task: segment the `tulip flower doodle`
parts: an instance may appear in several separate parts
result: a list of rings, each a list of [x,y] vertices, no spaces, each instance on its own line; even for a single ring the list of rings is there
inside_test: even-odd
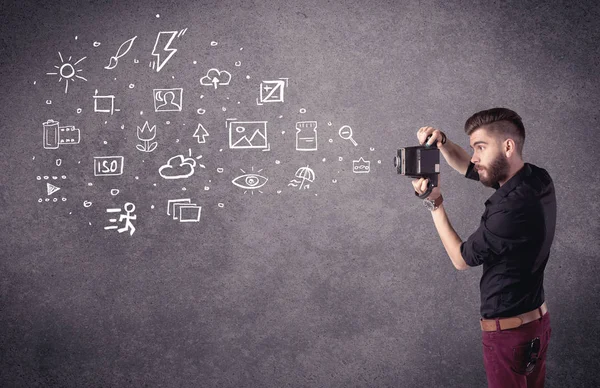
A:
[[[157,142],[149,143],[156,138],[156,124],[150,128],[147,120],[142,128],[137,127],[137,138],[144,143],[136,145],[136,148],[140,151],[149,153],[155,150],[157,146]]]

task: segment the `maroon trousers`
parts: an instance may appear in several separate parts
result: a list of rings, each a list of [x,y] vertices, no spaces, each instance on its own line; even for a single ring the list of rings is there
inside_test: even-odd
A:
[[[551,332],[549,311],[539,319],[514,329],[491,331],[482,331],[483,359],[489,388],[512,387],[518,388],[543,387],[544,385],[546,367],[545,363]],[[530,347],[530,343],[535,337],[539,337],[539,355],[535,367],[531,373],[527,374],[526,370],[527,362],[527,354]]]

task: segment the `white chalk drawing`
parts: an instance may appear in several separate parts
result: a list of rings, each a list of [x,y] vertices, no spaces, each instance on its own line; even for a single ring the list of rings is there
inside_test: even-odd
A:
[[[86,200],[86,201],[83,202],[83,206],[86,208],[88,208],[92,206],[92,202]]]
[[[54,185],[47,182],[46,184],[47,186],[47,195],[49,196],[60,190],[60,187],[58,187]]]
[[[94,111],[100,113],[110,113],[112,116],[115,111],[120,111],[120,109],[116,109],[114,106],[115,95],[108,95],[102,96],[98,95],[98,90],[96,89],[93,97],[94,99]]]
[[[59,51],[58,54],[61,62],[60,66],[56,65],[54,67],[59,70],[56,72],[49,72],[45,74],[50,75],[59,75],[59,82],[62,82],[63,79],[65,79],[65,93],[69,92],[68,91],[69,81],[74,82],[77,78],[87,82],[87,79],[77,74],[83,70],[75,67],[82,61],[87,57],[82,57],[74,63],[71,62],[72,57],[69,57],[65,63],[61,53]]]
[[[99,157],[94,157],[94,176],[118,176],[123,174],[124,158],[123,156],[103,156]]]
[[[181,223],[190,222],[199,222],[201,215],[201,207],[194,203],[192,203],[190,198],[184,198],[180,199],[168,200],[167,209],[167,215],[172,216],[172,219],[177,220]]]
[[[206,143],[206,138],[210,135],[201,123],[199,123],[197,128],[194,134],[193,133],[193,137],[197,139],[198,143],[201,144]]]
[[[317,121],[302,121],[296,123],[296,151],[317,151]]]
[[[269,145],[267,139],[267,121],[230,121],[226,120],[229,130],[229,147],[232,149],[269,149]]]
[[[116,54],[110,58],[109,63],[108,65],[104,67],[106,69],[111,70],[115,68],[118,64],[118,60],[122,57],[128,53],[132,46],[134,41],[137,37],[137,36],[134,37],[122,43],[118,49]]]
[[[143,142],[142,144],[137,144],[136,148],[140,151],[148,153],[154,151],[157,146],[157,142],[152,142],[156,136],[156,125],[154,125],[150,128],[147,120],[142,127],[137,126],[137,136],[139,140]]]
[[[118,195],[120,191],[118,190],[120,189],[111,189],[110,192],[111,195],[114,196]]]
[[[354,140],[352,136],[353,136],[352,128],[347,125],[343,125],[339,130],[339,135],[342,139],[346,140],[350,140],[354,146],[357,146],[357,144],[355,140]]]
[[[243,169],[239,169],[243,172],[243,174],[233,179],[232,183],[240,188],[245,189],[244,194],[249,190],[250,190],[253,196],[255,190],[262,193],[259,189],[267,183],[268,180],[269,179],[261,175],[257,175],[262,171],[262,169],[254,173],[254,166],[251,173],[246,173]]]
[[[288,84],[288,78],[281,78],[277,80],[262,81],[260,87],[260,94],[258,99],[257,97],[257,105],[263,105],[264,103],[277,102],[284,102],[284,91]]]
[[[54,120],[49,119],[48,121],[43,123],[43,147],[46,149],[58,149],[60,145],[79,144],[80,142],[80,130],[75,128],[74,126],[59,126],[59,122]]]
[[[219,70],[216,68],[212,68],[208,70],[207,74],[200,79],[200,84],[204,86],[208,86],[213,85],[215,90],[220,86],[226,86],[230,84],[231,78],[231,74],[227,71],[223,70]]]
[[[152,53],[156,58],[155,62],[154,60],[150,62],[150,67],[159,73],[164,66],[171,58],[177,51],[177,49],[169,47],[176,37],[178,38],[184,35],[187,30],[187,28],[179,31],[162,31],[158,33]]]
[[[310,187],[310,183],[314,182],[316,178],[315,172],[307,165],[306,167],[302,167],[297,170],[295,174],[295,179],[291,180],[288,186],[296,187],[300,190],[303,189],[307,189]]]
[[[187,178],[194,174],[196,165],[202,168],[205,168],[205,166],[199,163],[197,164],[195,159],[191,157],[191,149],[189,149],[189,158],[186,158],[182,155],[177,155],[170,158],[167,163],[159,168],[159,175],[165,179],[180,179]],[[195,158],[198,159],[202,158],[201,155]]]
[[[111,214],[118,213],[125,211],[125,214],[119,214],[119,218],[110,218],[108,222],[115,223],[122,223],[124,220],[125,222],[124,226],[120,228],[118,225],[111,225],[103,227],[106,230],[111,230],[116,229],[118,233],[121,233],[129,231],[131,237],[136,230],[131,220],[137,220],[137,215],[132,215],[135,210],[135,205],[130,202],[126,202],[122,209],[120,208],[110,208],[106,209],[106,212]]]
[[[159,112],[182,111],[182,96],[183,88],[173,88],[171,89],[154,89],[153,92],[155,112]]]
[[[359,160],[354,160],[353,163],[353,172],[356,173],[369,173],[370,171],[370,161],[366,161],[363,157],[360,157]]]

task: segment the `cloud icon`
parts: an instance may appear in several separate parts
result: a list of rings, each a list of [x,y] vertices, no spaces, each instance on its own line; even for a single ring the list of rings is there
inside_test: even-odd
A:
[[[177,155],[170,158],[167,163],[159,168],[159,173],[163,178],[168,179],[175,179],[188,178],[194,173],[194,169],[196,165],[196,161],[192,158],[186,158],[182,155]]]
[[[208,86],[213,85],[216,90],[218,85],[224,86],[225,85],[229,85],[231,78],[231,74],[225,70],[221,71],[215,68],[213,68],[208,71],[206,75],[200,79],[201,85]]]

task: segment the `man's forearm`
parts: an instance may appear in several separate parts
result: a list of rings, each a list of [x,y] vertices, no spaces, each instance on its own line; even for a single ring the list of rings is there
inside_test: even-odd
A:
[[[441,153],[449,165],[457,171],[464,175],[466,172],[471,158],[467,152],[461,147],[447,139],[445,144],[440,148]]]
[[[469,267],[464,260],[460,251],[460,248],[462,241],[452,227],[442,204],[437,209],[432,211],[432,216],[437,230],[448,255],[450,258],[454,266],[459,270],[465,270]]]

